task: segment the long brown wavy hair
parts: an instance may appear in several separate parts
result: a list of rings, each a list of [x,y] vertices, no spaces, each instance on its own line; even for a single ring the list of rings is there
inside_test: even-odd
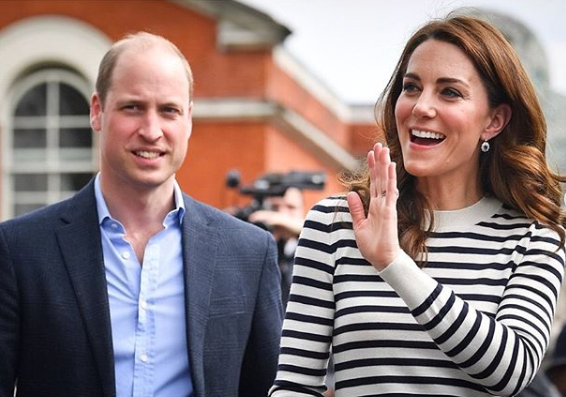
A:
[[[491,149],[480,156],[480,183],[485,195],[494,196],[506,205],[555,230],[564,245],[566,216],[560,206],[562,196],[560,182],[566,182],[566,177],[553,172],[546,163],[546,123],[533,86],[516,53],[502,34],[487,22],[474,17],[453,15],[441,20],[433,20],[415,32],[406,45],[389,82],[376,104],[376,117],[397,168],[399,193],[398,206],[398,221],[400,245],[412,258],[417,259],[423,253],[421,265],[426,263],[426,240],[433,228],[433,220],[426,230],[422,230],[426,213],[432,215],[432,208],[427,198],[416,189],[416,178],[405,170],[395,117],[395,107],[402,90],[403,79],[410,58],[417,47],[425,41],[432,39],[453,44],[462,50],[475,66],[487,90],[490,108],[494,108],[503,103],[508,104],[512,110],[511,119],[503,131],[490,141]],[[349,190],[357,192],[361,197],[367,212],[369,201],[369,174],[366,168],[352,175],[342,177],[342,181]]]

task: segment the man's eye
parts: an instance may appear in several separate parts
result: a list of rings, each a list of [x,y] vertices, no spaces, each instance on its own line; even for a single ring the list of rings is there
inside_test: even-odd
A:
[[[163,108],[163,112],[167,114],[178,114],[180,113],[179,109],[172,107],[165,107],[167,108]]]

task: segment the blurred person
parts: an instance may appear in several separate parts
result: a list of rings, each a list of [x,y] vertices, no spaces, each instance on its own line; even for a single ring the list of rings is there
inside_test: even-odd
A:
[[[551,331],[549,347],[544,359],[540,372],[544,372],[549,382],[555,386],[560,396],[566,396],[566,324],[565,320],[566,312],[566,283],[563,283],[558,302],[553,326]]]
[[[184,195],[174,177],[185,158],[192,127],[192,99],[193,77],[187,60],[173,44],[162,37],[143,32],[128,36],[112,46],[102,60],[94,94],[91,99],[91,126],[100,136],[100,174],[72,198],[0,225],[0,396],[18,396],[85,396],[235,397],[265,396],[275,376],[282,314],[276,246],[270,234]]]
[[[550,380],[544,371],[539,370],[533,380],[524,390],[515,396],[520,397],[564,397],[557,388],[555,384]]]
[[[549,360],[548,365],[546,370],[549,377],[563,396],[566,396],[566,325],[563,325],[555,344],[554,350]]]
[[[298,240],[304,221],[304,197],[302,192],[299,188],[291,187],[286,189],[284,196],[267,197],[264,202],[265,210],[259,210],[252,213],[249,217],[250,222],[264,226],[273,233],[278,245],[278,261],[281,273],[281,283],[282,299],[284,304],[288,302],[290,288],[292,281],[293,265],[295,252],[298,244]],[[324,394],[325,397],[333,397],[334,393],[333,386],[334,382],[332,361],[330,358],[328,366],[325,383],[328,389]]]
[[[566,180],[546,166],[546,124],[534,88],[511,45],[497,29],[480,19],[454,15],[427,23],[410,38],[377,108],[387,147],[378,142],[368,154],[366,171],[343,178],[350,193],[322,200],[307,215],[296,254],[293,283],[283,328],[278,373],[269,396],[320,396],[325,390],[324,379],[331,348],[334,361],[336,396],[515,396],[534,379],[546,350],[564,270],[565,215],[560,206],[560,183]]]
[[[278,246],[278,261],[281,274],[281,289],[283,302],[286,303],[288,299],[290,287],[292,280],[292,273],[294,256],[298,241],[298,237],[302,228],[304,221],[304,199],[302,191],[298,188],[294,187],[290,187],[285,190],[284,196],[267,197],[264,202],[264,209],[253,212],[249,217],[249,221],[253,223],[265,225],[273,234]]]

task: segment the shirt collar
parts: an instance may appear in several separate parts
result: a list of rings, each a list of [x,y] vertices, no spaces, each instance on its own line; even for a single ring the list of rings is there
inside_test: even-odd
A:
[[[97,208],[98,215],[99,225],[101,225],[105,219],[113,219],[110,214],[106,203],[104,198],[102,194],[100,183],[100,171],[96,176],[94,184],[95,196]],[[176,180],[174,180],[174,187],[175,209],[170,212],[166,217],[163,223],[167,222],[167,219],[171,217],[176,215],[178,219],[179,224],[182,224],[184,216],[185,210],[185,206],[183,197],[181,189]]]

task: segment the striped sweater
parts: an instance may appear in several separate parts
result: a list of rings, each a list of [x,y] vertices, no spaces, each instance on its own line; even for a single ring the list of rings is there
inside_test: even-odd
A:
[[[537,371],[549,342],[549,334],[564,270],[565,254],[557,233],[504,206],[496,199],[486,198],[463,210],[434,212],[436,230],[427,241],[428,263],[422,270],[404,253],[380,273],[364,260],[356,246],[347,204],[343,197],[331,197],[318,203],[307,216],[296,253],[292,288],[283,329],[277,378],[270,392],[271,397],[319,396],[325,389],[324,382],[329,352],[334,356],[336,397],[379,396],[513,396],[527,385]]]

